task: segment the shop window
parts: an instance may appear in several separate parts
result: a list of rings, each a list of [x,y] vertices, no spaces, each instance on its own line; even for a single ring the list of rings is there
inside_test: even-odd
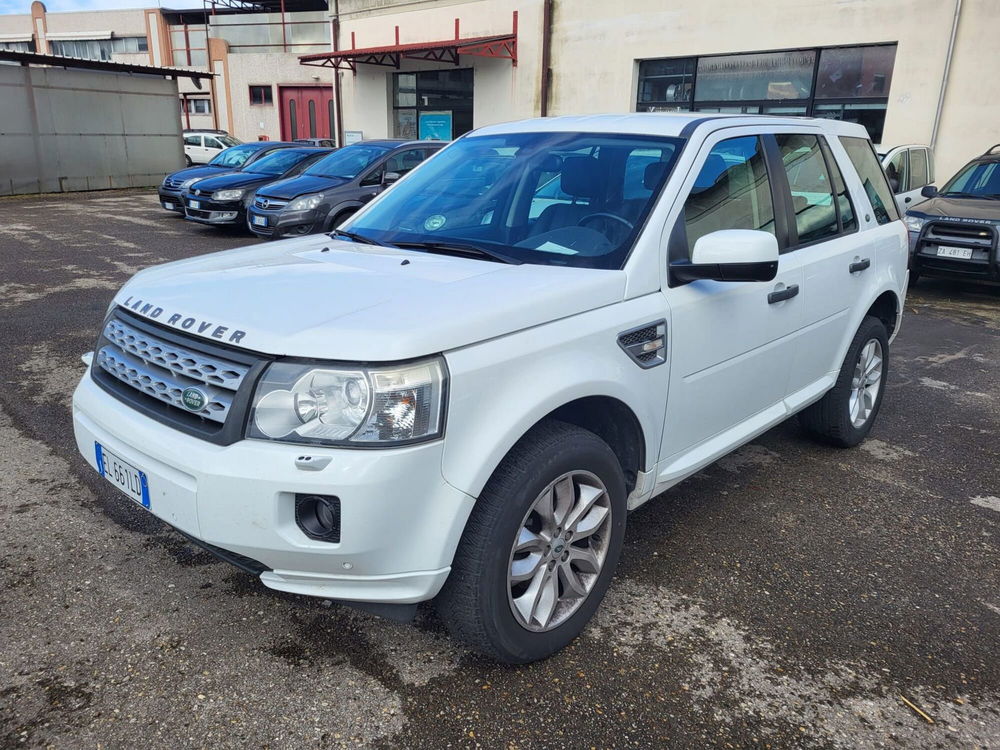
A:
[[[802,51],[703,57],[698,60],[695,90],[695,100],[700,102],[790,99],[805,99],[810,97],[816,54],[815,49]]]
[[[821,50],[817,76],[816,99],[827,99],[887,97],[892,77],[896,44],[847,48],[830,48]]]
[[[273,90],[271,86],[259,86],[251,85],[249,88],[250,100],[250,104],[255,105],[273,105]]]
[[[696,62],[695,58],[680,58],[682,59],[650,60],[640,62],[639,71],[638,111],[669,111],[681,109],[689,109],[694,93],[694,75]]]
[[[392,99],[393,109],[392,118],[393,136],[403,138],[421,138],[421,112],[426,125],[428,115],[435,115],[439,122],[451,121],[451,138],[455,138],[472,129],[473,121],[473,68],[460,68],[410,73],[397,73],[392,76]]]

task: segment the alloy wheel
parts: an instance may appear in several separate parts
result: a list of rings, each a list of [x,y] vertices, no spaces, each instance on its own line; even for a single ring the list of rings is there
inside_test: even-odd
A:
[[[507,580],[509,604],[517,622],[529,631],[543,632],[558,627],[580,607],[592,590],[603,568],[611,538],[612,506],[606,487],[598,477],[587,471],[573,471],[562,475],[548,485],[537,497],[524,517],[510,553]]]
[[[879,340],[873,338],[866,343],[860,351],[852,379],[849,401],[849,413],[852,424],[855,428],[860,428],[867,422],[874,410],[881,386],[884,360],[882,346]]]

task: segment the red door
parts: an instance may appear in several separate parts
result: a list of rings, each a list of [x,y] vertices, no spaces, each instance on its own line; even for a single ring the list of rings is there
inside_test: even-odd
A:
[[[283,87],[279,88],[279,99],[281,110],[281,136],[283,140],[293,140],[299,138],[332,138],[333,126],[333,93],[331,87]]]

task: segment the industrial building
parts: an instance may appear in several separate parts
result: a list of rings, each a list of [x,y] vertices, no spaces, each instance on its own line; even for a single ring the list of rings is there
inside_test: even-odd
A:
[[[1000,98],[1000,82],[988,74],[1000,61],[1000,5],[993,0],[845,0],[835,3],[793,0],[695,2],[688,0],[342,0],[206,0],[202,9],[187,10],[150,9],[47,14],[41,2],[32,3],[30,14],[0,16],[0,47],[179,66],[215,73],[206,89],[183,81],[178,106],[183,127],[220,127],[247,141],[260,138],[333,137],[341,143],[386,136],[451,138],[481,125],[531,116],[619,111],[688,111],[798,114],[860,121],[883,147],[909,143],[934,144],[941,177],[1000,140],[996,103]]]

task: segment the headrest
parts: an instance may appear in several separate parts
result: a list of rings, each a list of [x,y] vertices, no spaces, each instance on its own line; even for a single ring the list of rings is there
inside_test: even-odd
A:
[[[655,190],[658,186],[667,170],[668,162],[653,162],[647,165],[644,172],[643,184],[646,189],[651,190]]]
[[[563,163],[561,178],[561,188],[563,192],[575,197],[592,198],[598,194],[600,188],[599,169],[599,162],[592,157],[580,156],[578,157],[566,157]]]

